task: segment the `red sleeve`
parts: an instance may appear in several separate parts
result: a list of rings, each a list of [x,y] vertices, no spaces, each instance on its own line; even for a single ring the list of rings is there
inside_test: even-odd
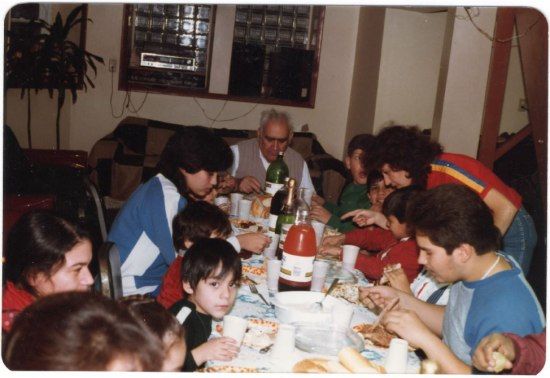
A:
[[[378,227],[374,228],[375,229],[362,228],[350,231],[345,234],[344,244],[348,244],[358,246],[362,249],[373,251],[379,251],[387,249],[393,244],[397,243],[397,241],[391,232]]]
[[[418,263],[418,256],[419,252],[416,243],[413,238],[390,247],[389,251],[384,251],[380,252],[375,255],[368,255],[361,253],[358,256],[355,267],[363,272],[368,280],[379,280],[383,274],[383,268],[387,265],[400,263],[409,281],[412,282],[419,272],[421,267]]]
[[[516,358],[515,359],[511,374],[518,375],[534,375],[539,373],[544,366],[546,359],[545,347],[546,345],[546,329],[542,333],[530,335],[523,337],[513,334],[505,333],[505,335],[512,339],[515,347]]]
[[[522,204],[522,198],[514,189],[508,186],[492,171],[477,160],[466,155],[450,153],[442,153],[431,165],[431,171],[428,176],[427,190],[448,183],[456,183],[464,185],[475,191],[481,198],[485,198],[488,193],[491,189],[495,189],[508,199],[518,210]]]
[[[418,262],[419,250],[415,240],[411,238],[407,240],[399,243],[391,248],[389,252],[382,259],[383,265],[394,264],[400,263],[410,283],[416,278],[421,269],[421,267]]]
[[[168,269],[163,278],[159,294],[155,300],[168,310],[175,302],[183,299],[184,295],[181,279],[181,265],[183,257],[178,255],[171,264]]]

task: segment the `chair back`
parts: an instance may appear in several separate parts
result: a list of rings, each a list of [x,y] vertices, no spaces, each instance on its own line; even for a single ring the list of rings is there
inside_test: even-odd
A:
[[[113,299],[118,299],[123,296],[122,289],[121,267],[119,251],[115,244],[111,242],[104,242],[101,246],[98,253],[99,267],[98,280],[99,278],[99,289],[102,294]]]

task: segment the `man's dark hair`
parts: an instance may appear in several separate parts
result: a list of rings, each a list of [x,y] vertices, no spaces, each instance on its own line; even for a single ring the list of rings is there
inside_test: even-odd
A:
[[[347,156],[351,156],[355,150],[360,149],[366,153],[370,153],[371,149],[372,149],[375,138],[372,134],[358,134],[353,137],[348,144],[347,149]]]
[[[418,234],[427,236],[433,244],[445,249],[449,255],[462,244],[466,243],[472,246],[478,255],[498,250],[501,236],[499,229],[495,226],[491,211],[478,194],[465,186],[456,184],[446,184],[417,194],[412,200],[407,210],[407,224]]]
[[[400,223],[404,223],[406,220],[406,213],[407,207],[413,197],[419,193],[423,189],[418,186],[410,186],[397,189],[388,195],[385,199],[382,206],[382,213],[387,217],[391,216],[395,216]]]
[[[181,271],[181,281],[188,282],[192,289],[196,288],[200,280],[205,280],[210,277],[215,278],[223,278],[232,273],[234,282],[239,282],[242,274],[241,269],[241,260],[233,246],[225,240],[213,238],[214,239],[200,239],[194,243],[192,247],[186,252],[185,257],[182,262]],[[214,277],[219,266],[221,266],[221,271]]]
[[[22,311],[17,317],[6,341],[3,359],[9,370],[30,370],[93,371],[106,370],[114,360],[125,358],[138,362],[137,370],[160,371],[163,359],[161,342],[142,323],[138,321],[119,303],[95,293],[75,292],[63,292],[42,297]]]
[[[184,170],[188,173],[193,174],[203,170],[213,173],[226,170],[233,164],[233,155],[227,143],[224,139],[219,136],[215,135],[213,131],[201,126],[190,126],[183,127],[174,133],[167,143],[162,153],[156,168],[158,172],[162,174],[176,185],[180,194],[184,196],[187,192],[187,187],[184,176],[181,174],[180,169]]]
[[[172,223],[173,237],[173,241],[176,251],[184,248],[184,242],[187,240],[194,243],[201,238],[209,238],[212,233],[216,232],[220,238],[226,238],[231,234],[232,230],[230,222],[227,215],[218,207],[205,201],[195,201],[189,203],[186,208],[179,212],[174,218]]]
[[[439,143],[430,140],[429,136],[423,134],[418,127],[391,126],[382,129],[376,137],[372,152],[365,156],[364,166],[380,169],[387,163],[392,170],[404,170],[412,180],[412,184],[420,185],[425,187],[428,175],[431,171],[431,164],[434,159],[444,151]]]
[[[74,248],[76,244],[85,241],[90,241],[89,233],[78,225],[61,216],[47,210],[36,210],[23,215],[12,228],[8,236],[6,246],[6,262],[4,268],[4,273],[7,279],[33,294],[37,294],[30,283],[29,279],[38,273],[42,273],[49,277],[62,267],[65,261],[65,254]]]

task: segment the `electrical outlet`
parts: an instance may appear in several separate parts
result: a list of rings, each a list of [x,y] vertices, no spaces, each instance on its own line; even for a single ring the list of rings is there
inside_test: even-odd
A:
[[[113,58],[110,58],[109,61],[109,72],[115,72],[116,70],[117,64],[117,60]]]
[[[522,98],[520,98],[519,102],[519,106],[518,111],[527,111],[528,109],[526,101],[526,99]]]

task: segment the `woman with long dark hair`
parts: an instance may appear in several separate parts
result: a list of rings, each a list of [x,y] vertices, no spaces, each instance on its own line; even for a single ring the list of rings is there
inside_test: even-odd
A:
[[[2,330],[9,332],[13,322],[18,314],[38,298],[55,293],[70,291],[88,291],[93,283],[93,278],[88,268],[90,262],[92,258],[92,245],[88,233],[77,225],[55,214],[44,211],[35,211],[26,214],[14,225],[8,236],[6,247],[6,260],[4,266],[4,274],[7,281],[3,289],[2,306]]]

